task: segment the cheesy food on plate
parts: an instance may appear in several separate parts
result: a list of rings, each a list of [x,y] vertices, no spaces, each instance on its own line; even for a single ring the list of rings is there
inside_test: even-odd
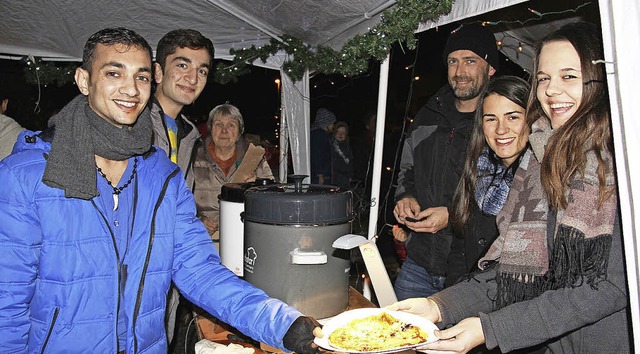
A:
[[[351,352],[367,352],[382,351],[414,345],[425,342],[427,338],[427,334],[420,327],[400,321],[388,313],[382,311],[380,314],[353,320],[344,326],[338,328],[330,334],[328,339],[331,346]]]

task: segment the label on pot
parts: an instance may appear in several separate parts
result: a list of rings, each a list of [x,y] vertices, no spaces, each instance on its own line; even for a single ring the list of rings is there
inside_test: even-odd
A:
[[[257,258],[257,253],[254,247],[250,247],[246,249],[244,257],[244,268],[245,272],[252,273],[254,273],[254,270],[255,262]]]

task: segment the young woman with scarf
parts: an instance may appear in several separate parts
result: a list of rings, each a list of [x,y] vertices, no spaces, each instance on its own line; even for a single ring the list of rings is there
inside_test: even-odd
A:
[[[527,109],[527,118],[534,121],[529,139],[531,147],[524,155],[515,176],[508,199],[497,219],[500,235],[478,265],[485,271],[425,299],[411,299],[391,305],[391,309],[417,313],[437,323],[443,330],[435,332],[441,340],[418,349],[430,352],[464,353],[484,343],[488,349],[498,348],[502,353],[522,349],[529,351],[563,353],[631,353],[627,311],[628,301],[622,242],[618,212],[609,111],[604,68],[598,61],[602,56],[602,43],[595,26],[583,23],[565,25],[547,36],[538,47],[534,64],[532,91]]]
[[[525,112],[530,91],[530,85],[522,78],[507,75],[493,78],[488,85],[478,104],[464,169],[454,196],[451,220],[454,232],[454,238],[449,256],[446,286],[452,285],[466,274],[476,269],[479,258],[484,255],[498,235],[496,216],[504,206],[515,174],[528,142],[529,128],[526,121]]]

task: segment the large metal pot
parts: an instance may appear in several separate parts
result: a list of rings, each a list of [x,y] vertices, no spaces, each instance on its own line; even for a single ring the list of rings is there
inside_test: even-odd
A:
[[[245,233],[244,274],[245,280],[264,290],[270,296],[281,300],[295,307],[304,314],[318,318],[330,317],[342,312],[348,307],[349,274],[350,264],[349,251],[334,249],[331,244],[338,238],[351,232],[352,210],[352,195],[350,191],[340,191],[337,187],[316,185],[302,185],[302,176],[295,176],[295,183],[249,188],[245,194],[244,229]]]

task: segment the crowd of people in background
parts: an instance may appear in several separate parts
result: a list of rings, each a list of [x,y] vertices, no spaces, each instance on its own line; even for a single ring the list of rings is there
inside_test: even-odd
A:
[[[349,136],[349,125],[344,121],[337,121],[336,115],[330,110],[324,107],[318,109],[316,113],[315,119],[311,127],[310,140],[310,151],[311,183],[337,186],[343,190],[350,190],[354,179],[355,159]]]

